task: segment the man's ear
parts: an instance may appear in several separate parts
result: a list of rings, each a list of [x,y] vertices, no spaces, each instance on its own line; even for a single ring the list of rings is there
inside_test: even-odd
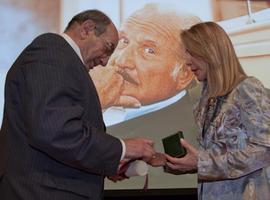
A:
[[[81,24],[80,29],[80,34],[82,39],[84,39],[88,37],[90,35],[88,34],[94,33],[95,25],[95,23],[91,20],[89,19],[85,21]]]
[[[180,67],[180,69],[178,71],[177,77],[176,82],[177,80],[177,91],[183,90],[184,89],[190,84],[192,80],[194,80],[195,77],[190,68],[191,67],[189,67],[184,63],[178,67]]]

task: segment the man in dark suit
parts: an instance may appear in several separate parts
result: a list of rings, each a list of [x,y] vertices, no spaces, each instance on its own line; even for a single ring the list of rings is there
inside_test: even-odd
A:
[[[137,138],[121,140],[106,134],[99,99],[94,85],[88,74],[88,70],[99,64],[106,65],[107,61],[117,44],[118,40],[117,30],[109,18],[101,12],[96,10],[88,10],[73,17],[63,35],[59,35],[50,33],[39,36],[27,47],[23,51],[12,66],[7,75],[5,89],[5,98],[4,117],[0,135],[0,200],[32,199],[39,200],[48,199],[53,200],[98,199],[102,199],[104,176],[115,175],[121,158],[150,160],[154,153],[153,144],[151,140]],[[124,80],[118,77],[115,93]]]

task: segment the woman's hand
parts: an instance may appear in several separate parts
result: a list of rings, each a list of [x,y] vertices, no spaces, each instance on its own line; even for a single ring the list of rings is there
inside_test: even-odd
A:
[[[172,157],[166,154],[167,163],[166,164],[169,169],[169,170],[178,171],[182,173],[191,172],[197,171],[198,155],[198,150],[195,148],[185,140],[183,139],[180,140],[180,141],[183,147],[185,147],[187,151],[187,153],[184,157],[180,158],[178,158]]]

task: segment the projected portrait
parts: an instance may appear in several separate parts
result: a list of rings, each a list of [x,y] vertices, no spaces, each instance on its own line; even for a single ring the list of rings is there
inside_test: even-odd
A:
[[[120,74],[123,79],[122,90],[113,102],[109,101],[105,99],[112,99],[113,91],[111,93],[102,93],[102,83],[105,87],[104,81],[108,86],[107,79],[105,77],[109,70],[101,67],[96,68],[89,72],[97,88],[99,96],[101,100],[102,108],[104,108],[104,118],[106,125],[112,125],[165,107],[181,99],[185,94],[184,89],[188,87],[194,79],[194,75],[184,63],[183,51],[179,35],[181,30],[199,22],[198,18],[189,14],[177,13],[163,9],[155,4],[150,4],[132,14],[123,24],[119,32],[119,42],[108,63],[108,67],[113,69],[114,73]]]

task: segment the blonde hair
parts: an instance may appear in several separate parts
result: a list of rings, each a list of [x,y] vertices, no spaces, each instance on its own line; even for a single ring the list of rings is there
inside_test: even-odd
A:
[[[213,97],[222,96],[230,92],[246,75],[237,57],[231,41],[225,31],[217,24],[213,22],[203,22],[193,26],[189,29],[182,32],[181,37],[182,42],[185,48],[191,55],[191,56],[199,58],[203,60],[207,63],[207,80],[206,84],[208,97]]]

